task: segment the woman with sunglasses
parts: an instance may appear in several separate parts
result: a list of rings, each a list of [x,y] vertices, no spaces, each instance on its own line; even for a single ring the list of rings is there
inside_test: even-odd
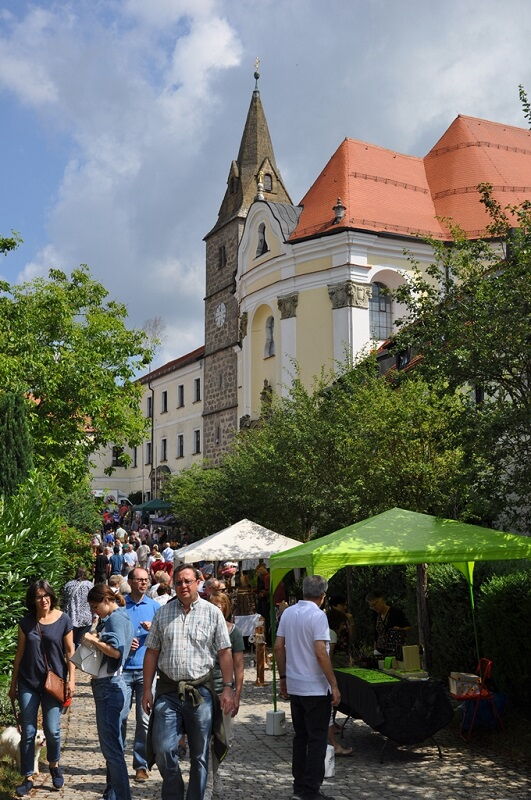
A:
[[[12,678],[8,694],[13,701],[17,696],[21,712],[20,770],[24,780],[14,791],[19,798],[28,795],[33,787],[33,777],[38,710],[41,706],[50,772],[54,789],[60,790],[65,782],[59,765],[60,755],[60,727],[62,703],[44,689],[48,668],[67,681],[71,695],[75,690],[75,670],[69,659],[74,653],[72,623],[69,617],[58,608],[58,597],[48,581],[41,578],[28,587],[25,602],[28,612],[19,623],[17,650],[14,661]]]

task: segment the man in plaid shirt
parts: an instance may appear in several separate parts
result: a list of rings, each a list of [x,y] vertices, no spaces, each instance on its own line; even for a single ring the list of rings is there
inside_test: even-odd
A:
[[[190,776],[186,800],[203,800],[208,771],[208,753],[212,727],[214,697],[210,677],[217,655],[223,676],[223,691],[220,697],[221,709],[229,715],[234,709],[233,668],[230,642],[226,622],[220,609],[198,596],[198,583],[202,577],[200,571],[189,565],[179,565],[174,574],[176,597],[161,608],[154,618],[146,643],[147,648],[144,660],[144,691],[142,705],[147,714],[153,712],[152,743],[157,765],[162,776],[162,800],[184,800],[184,785],[179,764],[178,747],[181,736],[186,732],[190,751]],[[156,671],[158,671],[157,695],[154,702],[151,688]]]

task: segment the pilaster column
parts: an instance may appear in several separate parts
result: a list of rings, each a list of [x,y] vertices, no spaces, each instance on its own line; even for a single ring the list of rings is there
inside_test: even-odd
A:
[[[341,362],[345,361],[345,356],[354,357],[367,345],[370,340],[369,311],[369,302],[372,292],[370,284],[357,283],[351,280],[347,280],[340,283],[328,285],[328,291],[332,305],[334,360]]]
[[[240,315],[239,326],[239,337],[241,350],[238,357],[238,384],[242,386],[241,405],[238,409],[238,418],[246,415],[250,415],[251,411],[251,338],[248,334],[248,312],[244,312]]]
[[[280,328],[280,393],[283,397],[287,395],[292,381],[294,366],[294,362],[296,357],[296,311],[298,303],[298,292],[294,292],[277,298],[277,304],[281,315]]]

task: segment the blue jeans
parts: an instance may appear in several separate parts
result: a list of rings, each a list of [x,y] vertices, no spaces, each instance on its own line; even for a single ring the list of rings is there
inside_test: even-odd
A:
[[[121,675],[105,678],[93,679],[91,683],[96,709],[96,720],[99,742],[102,753],[106,761],[107,771],[107,783],[103,796],[107,800],[131,800],[131,796],[128,772],[125,760],[122,733],[122,724],[124,716],[125,686]]]
[[[125,747],[126,740],[127,718],[134,700],[135,706],[135,716],[136,722],[133,746],[133,767],[135,770],[142,769],[147,769],[146,750],[146,738],[149,720],[148,716],[143,710],[141,704],[144,684],[143,683],[143,672],[141,668],[138,670],[124,670],[122,675],[125,685],[125,706],[124,711],[125,715],[122,725],[122,736]]]
[[[33,689],[20,681],[18,687],[18,696],[21,713],[21,735],[20,750],[21,756],[20,771],[23,776],[32,775],[34,769],[35,747],[35,736],[37,729],[37,716],[39,705],[42,707],[43,727],[46,738],[47,756],[49,763],[59,762],[60,756],[60,725],[62,704],[43,689]]]
[[[179,739],[185,732],[187,736],[190,756],[190,778],[185,800],[202,800],[206,786],[208,767],[208,755],[212,725],[212,696],[206,687],[200,686],[198,690],[204,699],[195,709],[189,700],[181,703],[176,693],[163,694],[157,698],[153,710],[154,717],[152,733],[152,742],[157,764],[163,780],[162,785],[161,800],[184,800],[184,784],[179,764],[178,749]]]

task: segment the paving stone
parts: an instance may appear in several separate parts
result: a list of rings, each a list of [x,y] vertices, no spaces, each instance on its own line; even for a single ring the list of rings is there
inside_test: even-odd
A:
[[[428,744],[413,748],[396,748],[389,743],[380,762],[383,739],[362,722],[349,720],[345,729],[344,745],[354,748],[353,758],[336,758],[336,775],[323,783],[323,792],[339,800],[466,800],[528,800],[530,794],[527,772],[482,755],[450,732],[444,737],[442,761],[438,757],[436,747]],[[288,703],[279,700],[278,708],[286,712],[288,734],[278,737],[267,736],[265,732],[266,712],[272,709],[271,687],[254,687],[255,671],[247,666],[243,701],[234,726],[235,744],[220,770],[223,787],[223,799],[230,797],[252,800],[283,800],[291,795],[291,752],[292,732]],[[105,763],[99,749],[95,721],[94,704],[87,675],[78,674],[78,690],[70,711],[63,719],[63,763],[65,774],[65,786],[60,792],[54,791],[46,766],[36,782],[38,800],[100,800],[105,782]],[[140,784],[131,779],[132,800],[156,800],[160,799],[161,779],[155,766],[148,782]],[[133,779],[131,743],[125,752],[130,774]],[[186,781],[189,765],[188,758],[181,764]],[[129,724],[130,736],[135,720],[132,712]]]

